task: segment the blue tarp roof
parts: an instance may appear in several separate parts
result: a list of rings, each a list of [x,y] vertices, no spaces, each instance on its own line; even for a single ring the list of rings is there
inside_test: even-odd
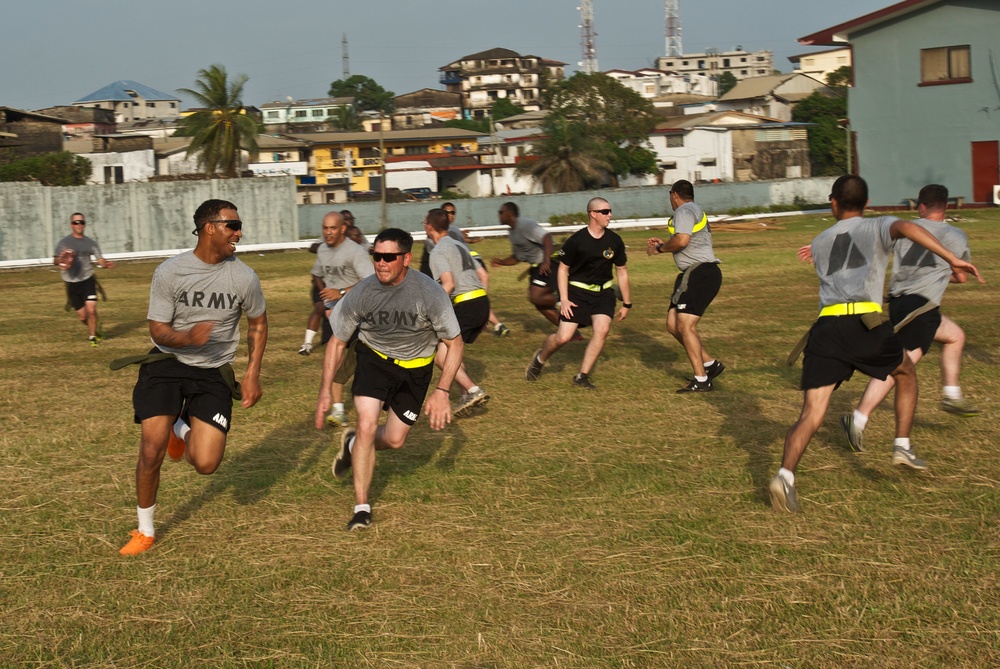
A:
[[[119,101],[133,100],[133,96],[129,95],[128,91],[132,91],[145,100],[179,100],[178,95],[165,93],[139,83],[127,80],[120,80],[104,87],[76,101],[77,102],[92,102],[112,100]]]

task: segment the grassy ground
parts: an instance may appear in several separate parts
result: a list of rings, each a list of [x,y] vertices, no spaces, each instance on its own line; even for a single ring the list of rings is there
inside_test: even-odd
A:
[[[379,456],[373,489],[375,525],[368,532],[344,532],[354,499],[349,483],[334,481],[329,473],[338,433],[311,428],[321,358],[296,355],[308,311],[308,273],[313,258],[303,251],[246,257],[265,285],[271,330],[263,373],[264,399],[249,412],[236,408],[226,460],[214,476],[200,477],[188,466],[166,462],[158,503],[156,547],[142,556],[124,559],[116,553],[135,524],[133,475],[138,439],[129,404],[135,369],[110,373],[107,361],[148,347],[145,311],[153,263],[126,264],[100,275],[112,301],[99,305],[109,339],[97,350],[86,346],[83,328],[64,310],[59,274],[48,269],[0,273],[4,302],[0,321],[0,666],[147,667],[499,667],[824,666],[992,666],[1000,662],[1000,528],[996,353],[1000,214],[987,210],[962,213],[977,262],[991,284],[954,286],[944,306],[969,334],[962,385],[985,413],[966,421],[939,411],[938,350],[919,365],[922,397],[912,439],[931,468],[923,474],[890,467],[892,412],[874,414],[861,456],[846,452],[836,418],[858,400],[864,380],[856,377],[835,393],[831,411],[798,470],[800,515],[777,515],[769,507],[766,485],[779,464],[783,435],[799,412],[798,370],[783,366],[788,351],[816,314],[817,298],[814,270],[795,261],[794,251],[831,222],[815,216],[716,230],[716,244],[725,276],[723,290],[701,325],[707,348],[729,365],[712,395],[675,396],[689,373],[683,353],[662,327],[675,270],[668,257],[646,258],[643,232],[627,232],[635,310],[616,326],[593,376],[600,391],[588,394],[569,385],[584,346],[571,343],[553,359],[536,385],[522,381],[523,368],[550,328],[526,303],[519,267],[492,270],[492,303],[513,331],[505,340],[485,336],[468,350],[468,368],[493,396],[487,409],[436,434],[418,422],[405,449]],[[508,254],[505,240],[480,242],[482,255]]]

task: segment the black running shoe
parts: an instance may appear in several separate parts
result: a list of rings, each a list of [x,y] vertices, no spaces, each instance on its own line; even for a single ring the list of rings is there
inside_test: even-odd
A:
[[[365,529],[371,526],[371,512],[362,510],[355,513],[347,525],[347,530],[350,531],[358,529]]]
[[[708,377],[708,381],[711,382],[723,372],[727,368],[722,362],[716,359],[711,366],[705,368],[705,373]]]
[[[712,382],[709,380],[702,382],[692,379],[688,385],[676,391],[679,395],[681,393],[698,392],[707,392],[713,390]]]
[[[572,381],[575,386],[583,388],[587,390],[596,390],[596,387],[591,381],[588,374],[579,373],[573,377],[573,381]]]
[[[345,430],[341,437],[341,447],[340,451],[337,455],[332,466],[332,471],[335,478],[341,478],[347,470],[351,468],[352,464],[352,457],[349,449],[349,445],[356,435],[356,430]]]
[[[527,367],[525,373],[525,381],[536,381],[542,372],[544,364],[539,361],[538,357],[542,350],[543,349],[538,349],[533,356],[532,360]]]

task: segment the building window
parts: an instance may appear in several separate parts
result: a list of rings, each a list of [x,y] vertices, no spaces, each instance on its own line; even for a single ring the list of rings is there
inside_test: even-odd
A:
[[[313,110],[312,111],[312,116],[315,117],[324,117],[325,113],[325,109],[315,109]]]
[[[113,183],[116,184],[120,184],[124,183],[123,174],[123,166],[104,166],[104,183],[109,184]]]
[[[268,111],[267,113],[267,117],[269,120],[274,119],[278,119],[279,117],[279,112],[277,111]]]
[[[666,137],[666,148],[682,148],[684,145],[684,135],[670,135]]]
[[[411,146],[405,146],[405,155],[425,155],[430,153],[430,149],[429,145],[415,145]]]
[[[932,85],[958,83],[968,83],[972,81],[971,76],[970,45],[964,45],[921,50],[921,85]]]
[[[295,113],[295,117],[298,118],[306,118],[307,116],[307,111],[305,110],[296,110]]]

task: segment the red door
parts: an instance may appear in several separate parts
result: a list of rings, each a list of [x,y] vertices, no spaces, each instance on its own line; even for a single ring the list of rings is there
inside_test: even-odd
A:
[[[1000,184],[1000,141],[981,141],[972,143],[972,172],[973,198],[975,202],[984,203],[993,203],[993,186]]]

